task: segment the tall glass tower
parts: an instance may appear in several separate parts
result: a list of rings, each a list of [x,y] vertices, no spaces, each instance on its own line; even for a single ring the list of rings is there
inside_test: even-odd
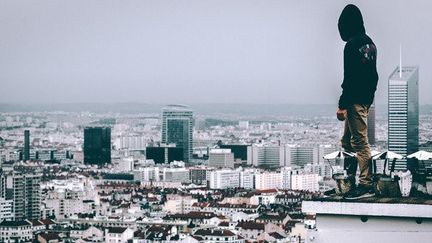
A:
[[[84,145],[83,149],[84,153],[84,164],[96,164],[101,165],[107,163],[111,163],[111,127],[84,127]]]
[[[170,105],[163,108],[162,113],[162,125],[161,129],[162,137],[162,143],[169,144],[173,143],[176,144],[176,147],[183,148],[183,157],[185,162],[190,162],[192,157],[193,129],[193,111],[186,106],[180,105]]]
[[[419,97],[418,93],[419,69],[418,67],[399,67],[389,76],[388,95],[388,149],[399,154],[406,155],[417,151],[419,144]],[[399,160],[396,164],[396,169],[402,170],[407,168],[407,160]]]

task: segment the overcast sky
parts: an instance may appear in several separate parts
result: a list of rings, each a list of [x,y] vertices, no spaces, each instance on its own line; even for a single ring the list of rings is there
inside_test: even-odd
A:
[[[336,103],[339,96],[343,70],[342,62],[343,46],[337,31],[337,21],[341,11],[348,1],[339,0],[327,1],[297,0],[287,1],[259,0],[178,0],[96,1],[80,0],[58,1],[0,0],[0,102],[19,103],[98,102],[195,103],[298,103],[305,104]],[[387,104],[387,77],[399,63],[399,44],[402,43],[404,65],[420,65],[420,104],[432,104],[432,29],[431,1],[364,0],[360,1],[349,1],[358,5],[363,13],[367,33],[372,37],[378,47],[378,66],[380,78],[376,101],[380,104]]]

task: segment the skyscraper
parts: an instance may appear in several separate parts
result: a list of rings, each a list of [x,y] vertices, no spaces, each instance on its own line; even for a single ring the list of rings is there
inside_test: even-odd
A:
[[[23,160],[26,161],[30,159],[30,132],[29,130],[25,130],[24,133],[24,147],[23,156]]]
[[[111,163],[111,127],[86,127],[84,130],[84,163],[93,164],[100,164]]]
[[[375,104],[372,104],[369,110],[368,118],[367,122],[368,126],[368,140],[370,145],[373,146],[374,146],[376,142],[375,135]]]
[[[193,125],[193,112],[187,106],[179,105],[170,105],[162,109],[162,125],[161,129],[162,137],[162,143],[169,144],[174,143],[178,147],[183,149],[184,156],[183,157],[185,162],[190,162],[192,157]]]
[[[419,141],[419,97],[418,93],[419,69],[418,67],[399,67],[389,76],[388,95],[388,146],[389,150],[400,154],[405,155],[418,151]],[[406,169],[407,165],[405,160],[399,160],[396,164],[396,169]]]

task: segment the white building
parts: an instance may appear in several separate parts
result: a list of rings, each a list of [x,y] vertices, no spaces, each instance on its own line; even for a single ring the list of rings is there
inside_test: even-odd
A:
[[[259,173],[255,175],[255,189],[260,190],[272,189],[281,188],[282,184],[282,174],[279,172],[271,172],[267,171],[265,172]]]
[[[414,198],[395,198],[398,202],[386,203],[375,197],[375,200],[361,201],[303,201],[302,206],[303,213],[316,215],[316,226],[318,230],[308,230],[305,243],[313,243],[317,242],[322,243],[344,242],[357,243],[369,242],[392,243],[421,242],[429,242],[432,237],[432,206],[424,200],[417,200]]]
[[[33,232],[31,223],[28,221],[4,221],[0,223],[0,242],[8,243],[19,242],[31,242],[33,239]]]
[[[231,151],[231,149],[211,149],[209,153],[209,158],[208,162],[210,167],[223,168],[234,168],[234,155]]]
[[[134,179],[135,180],[142,182],[155,181],[160,181],[160,178],[159,173],[160,175],[159,167],[141,167],[137,169],[136,169],[133,171]]]
[[[252,169],[247,169],[239,172],[241,173],[239,174],[240,178],[240,187],[247,189],[251,189],[255,188],[255,184],[254,186],[255,181],[253,180],[255,180],[254,175],[255,177],[256,170]]]
[[[134,235],[134,231],[132,229],[128,228],[117,227],[113,227],[111,228],[107,228],[105,231],[105,242],[108,243],[127,243],[129,239],[132,239]]]
[[[284,164],[284,148],[280,146],[276,145],[272,145],[256,144],[251,146],[251,152],[252,160],[251,160],[253,165],[258,167],[269,168],[277,168]]]
[[[219,189],[232,188],[239,187],[240,185],[240,175],[239,171],[232,170],[226,169],[220,169],[222,170],[218,170],[210,172],[209,184],[211,189]]]
[[[192,196],[184,196],[176,194],[170,194],[168,195],[167,196],[167,200],[164,205],[163,207],[164,211],[170,214],[184,214],[189,213],[192,209],[192,205],[199,201],[196,199],[192,198]]]
[[[292,177],[292,188],[290,189],[297,190],[317,191],[319,190],[319,175],[317,174],[311,174],[303,173],[305,174],[298,173],[300,174],[293,174]]]
[[[164,182],[178,182],[185,183],[190,181],[189,173],[189,169],[187,168],[182,167],[176,168],[166,168],[166,167],[162,169],[162,178]]]
[[[13,211],[13,200],[7,200],[4,198],[0,197],[0,222],[4,221],[5,220],[13,220],[14,216]]]
[[[281,170],[281,185],[280,189],[291,189],[292,187],[292,177],[293,171],[291,167],[282,167]]]

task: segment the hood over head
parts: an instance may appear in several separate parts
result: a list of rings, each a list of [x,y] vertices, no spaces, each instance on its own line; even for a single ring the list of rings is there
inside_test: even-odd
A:
[[[365,34],[365,31],[363,19],[360,9],[356,6],[352,4],[348,4],[343,10],[339,18],[338,23],[338,27],[340,35],[343,41],[347,42],[348,41],[353,37],[359,34]]]

